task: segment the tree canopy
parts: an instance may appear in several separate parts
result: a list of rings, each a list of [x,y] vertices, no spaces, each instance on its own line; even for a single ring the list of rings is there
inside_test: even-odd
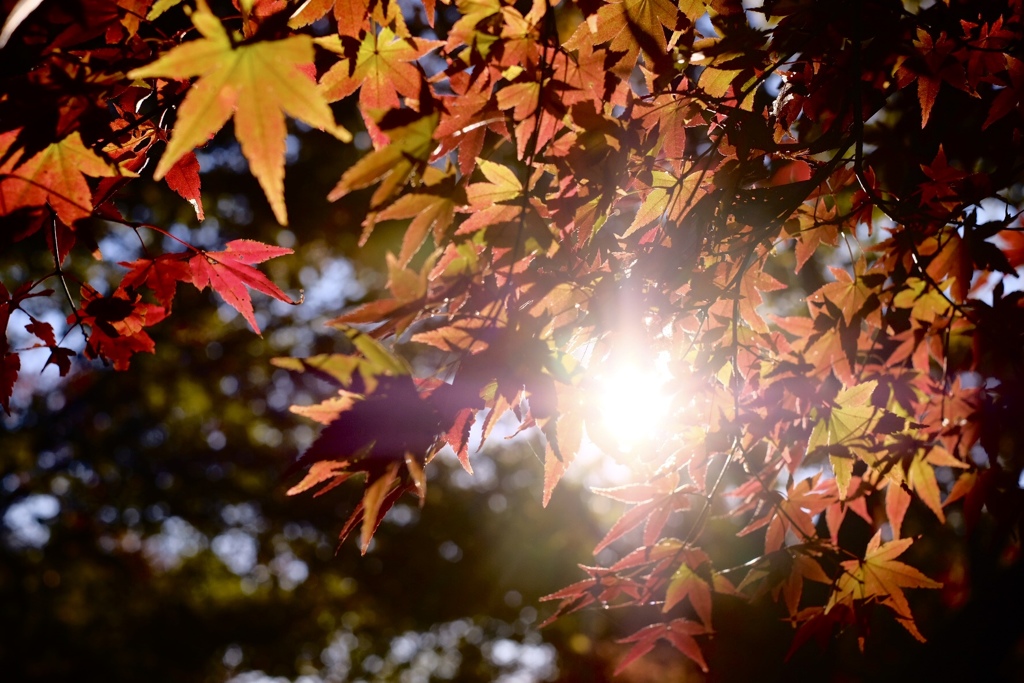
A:
[[[700,672],[744,670],[728,650],[750,638],[742,623],[773,624],[769,650],[791,661],[816,661],[822,651],[891,653],[946,635],[973,605],[988,605],[980,578],[1018,575],[1024,460],[1024,13],[1020,2],[898,2],[894,0],[85,0],[3,2],[9,12],[0,37],[0,403],[14,426],[32,400],[29,376],[47,368],[70,381],[87,376],[76,356],[134,374],[140,382],[161,382],[137,366],[157,361],[140,354],[198,355],[236,366],[238,374],[292,372],[276,423],[306,430],[280,490],[299,497],[342,501],[320,520],[367,552],[392,511],[444,504],[431,498],[436,456],[448,452],[473,474],[479,445],[500,431],[518,436],[540,459],[540,503],[555,505],[576,459],[597,449],[629,473],[596,491],[620,512],[593,548],[594,558],[567,587],[552,587],[547,624],[582,610],[612,609],[629,626],[616,670],[627,673],[667,647]],[[315,342],[221,360],[209,347],[217,313],[196,295],[209,288],[258,335],[274,321],[269,297],[299,310],[314,303]],[[311,243],[360,248],[382,273],[370,291],[304,299],[321,281],[280,264]],[[211,202],[210,170],[243,162],[259,185],[244,203],[227,195]],[[5,496],[26,496],[33,486],[25,463],[11,463]],[[212,426],[206,441],[223,447],[230,437]]]

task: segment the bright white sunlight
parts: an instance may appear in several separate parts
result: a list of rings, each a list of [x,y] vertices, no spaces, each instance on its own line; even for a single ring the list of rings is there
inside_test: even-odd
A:
[[[599,368],[595,376],[595,386],[599,394],[596,398],[603,428],[607,436],[621,453],[630,454],[642,444],[652,442],[666,426],[669,404],[668,392],[672,378],[668,371],[668,352],[661,352],[654,358],[631,354],[611,362],[607,368]]]

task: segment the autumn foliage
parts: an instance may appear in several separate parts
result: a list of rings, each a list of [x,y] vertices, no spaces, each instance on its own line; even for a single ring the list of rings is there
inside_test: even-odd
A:
[[[1024,303],[1016,275],[1024,260],[1020,215],[1024,166],[1024,31],[1021,2],[830,1],[644,0],[389,2],[385,0],[241,0],[209,6],[205,0],[89,0],[64,4],[8,2],[0,115],[0,224],[5,247],[48,251],[50,267],[0,285],[0,328],[33,296],[65,299],[69,323],[88,335],[84,355],[123,369],[135,353],[155,351],[148,329],[170,316],[179,285],[213,289],[259,333],[250,291],[292,301],[255,266],[291,250],[239,238],[212,252],[190,245],[120,265],[120,286],[103,293],[61,269],[72,249],[88,258],[95,224],[169,234],[121,216],[116,199],[125,184],[165,182],[204,219],[197,150],[233,119],[234,135],[278,222],[288,222],[284,184],[287,119],[323,131],[324,144],[342,147],[353,135],[336,120],[355,106],[372,148],[342,173],[328,199],[365,194],[364,244],[379,223],[402,221],[405,237],[388,259],[387,292],[333,319],[346,352],[277,360],[278,366],[331,381],[337,393],[294,411],[325,426],[293,471],[305,474],[290,491],[321,494],[358,475],[364,488],[341,536],[357,531],[364,552],[384,515],[403,494],[425,495],[424,466],[446,447],[472,472],[471,425],[481,422],[485,439],[507,413],[542,442],[545,504],[581,449],[592,443],[633,470],[633,482],[597,492],[628,506],[595,551],[616,549],[611,564],[584,567],[582,581],[553,593],[558,615],[598,605],[647,610],[620,669],[665,641],[704,669],[719,601],[773,602],[793,627],[791,652],[851,630],[863,645],[879,609],[923,641],[911,604],[917,591],[943,585],[912,566],[917,536],[930,527],[903,523],[916,507],[935,525],[955,522],[968,534],[987,517],[1013,550],[1024,404]],[[600,369],[658,358],[665,381],[662,424],[626,452],[600,412]],[[26,329],[64,374],[74,357],[47,323],[30,317]],[[3,342],[0,403],[7,407],[26,349]],[[720,547],[750,535],[757,550],[738,561]]]

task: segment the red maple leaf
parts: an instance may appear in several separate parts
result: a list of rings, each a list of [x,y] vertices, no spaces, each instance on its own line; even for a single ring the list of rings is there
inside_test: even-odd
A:
[[[139,352],[153,353],[156,345],[144,328],[161,321],[167,316],[164,307],[141,302],[137,295],[131,296],[123,290],[117,290],[110,296],[103,296],[90,287],[82,286],[82,303],[79,309],[68,317],[68,324],[80,323],[91,327],[85,353],[88,358],[102,358],[110,361],[118,371],[127,369],[132,355]]]
[[[260,263],[278,256],[293,253],[291,249],[273,246],[250,240],[235,240],[228,243],[225,251],[213,252],[201,251],[189,260],[193,285],[202,290],[209,286],[223,297],[225,301],[239,312],[256,332],[260,334],[248,289],[253,289],[287,303],[295,303],[262,273],[249,264]]]
[[[5,352],[0,359],[0,404],[6,412],[10,413],[10,399],[13,393],[13,387],[18,377],[20,366],[20,356],[16,353]]]
[[[191,282],[192,276],[188,262],[182,259],[181,254],[165,254],[153,259],[142,259],[131,262],[120,262],[120,265],[130,269],[122,279],[119,289],[130,291],[135,290],[142,286],[147,286],[152,289],[157,300],[170,312],[172,301],[176,291],[177,282]]]
[[[173,190],[192,205],[199,221],[203,221],[205,216],[201,198],[199,173],[200,167],[194,152],[188,152],[176,162],[165,175],[164,180],[169,188]]]

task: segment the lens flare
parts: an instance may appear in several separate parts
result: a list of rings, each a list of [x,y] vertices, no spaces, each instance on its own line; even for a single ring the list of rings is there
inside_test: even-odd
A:
[[[604,429],[622,453],[632,453],[639,445],[654,441],[664,428],[669,409],[668,389],[671,376],[668,371],[668,354],[662,351],[653,362],[646,363],[632,359],[614,363],[608,370],[597,375],[595,385],[600,394],[596,398]]]

